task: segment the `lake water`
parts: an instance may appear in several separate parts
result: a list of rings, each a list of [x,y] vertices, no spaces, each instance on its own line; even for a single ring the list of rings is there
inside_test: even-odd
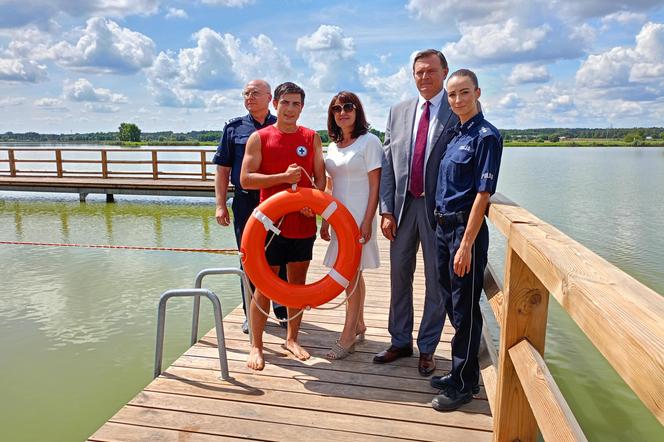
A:
[[[151,380],[154,349],[156,305],[160,293],[171,288],[192,287],[195,274],[204,267],[237,266],[237,255],[0,245],[0,393],[0,426],[3,440],[82,440],[93,432]],[[658,292],[664,294],[664,178],[664,148],[506,148],[504,154],[498,190]],[[232,232],[215,225],[212,199],[197,199],[118,197],[116,204],[106,204],[102,195],[89,195],[87,203],[79,203],[78,196],[0,192],[0,241],[21,241],[206,248],[234,248]],[[553,299],[550,305],[545,360],[589,439],[597,441],[664,440],[664,430],[578,329]],[[169,308],[164,365],[168,365],[188,347],[191,302],[175,299]],[[236,278],[217,276],[205,281],[221,297],[225,313],[239,304],[240,296]],[[501,272],[505,240],[494,232],[490,250],[492,262]],[[201,331],[206,331],[213,326],[208,305],[203,303]]]

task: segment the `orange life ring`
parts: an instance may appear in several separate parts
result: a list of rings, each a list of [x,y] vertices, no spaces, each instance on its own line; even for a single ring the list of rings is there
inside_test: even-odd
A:
[[[307,188],[298,188],[280,192],[272,196],[260,204],[249,219],[243,233],[240,250],[242,263],[247,276],[258,289],[269,298],[285,306],[296,308],[316,307],[332,300],[344,290],[355,276],[361,257],[360,233],[357,224],[348,209],[332,196],[319,190]],[[275,224],[285,214],[298,211],[307,206],[328,221],[334,230],[338,241],[338,254],[333,267],[328,274],[316,282],[304,285],[286,283],[271,270],[264,253],[267,230],[279,231]]]

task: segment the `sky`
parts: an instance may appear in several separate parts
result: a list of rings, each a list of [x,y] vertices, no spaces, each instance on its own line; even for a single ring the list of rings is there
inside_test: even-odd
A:
[[[499,128],[664,126],[664,1],[642,0],[456,0],[317,1],[309,0],[0,0],[0,132],[74,133],[116,130],[121,122],[134,122],[145,132],[163,131],[220,130],[228,119],[244,114],[240,90],[247,81],[261,77],[274,85],[291,80],[303,86],[307,95],[300,123],[315,129],[325,129],[327,107],[332,96],[342,89],[359,94],[372,127],[383,131],[390,106],[417,94],[412,76],[412,57],[417,50],[432,48],[443,50],[452,71],[465,67],[477,73],[482,91],[482,106],[486,117]]]

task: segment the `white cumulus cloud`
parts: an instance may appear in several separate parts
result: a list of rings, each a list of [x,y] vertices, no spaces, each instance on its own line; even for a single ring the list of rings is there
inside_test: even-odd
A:
[[[622,11],[614,12],[603,17],[601,22],[606,25],[613,23],[617,23],[622,25],[626,25],[632,23],[636,23],[643,24],[647,19],[647,15],[643,13],[639,13],[628,11]]]
[[[44,97],[46,98],[41,98],[34,101],[34,105],[41,108],[50,109],[65,109],[64,103],[60,98]]]
[[[514,16],[528,4],[523,0],[477,0],[470,2],[461,2],[453,0],[409,0],[405,8],[419,18],[438,23],[442,22],[451,23],[457,22],[474,23],[491,23],[505,20]]]
[[[543,83],[547,82],[552,78],[545,66],[529,64],[517,64],[513,69],[507,80],[508,83],[512,85],[516,85],[528,83]]]
[[[150,90],[160,105],[175,107],[203,107],[206,103],[213,107],[219,107],[219,99],[214,99],[210,92],[222,89],[240,89],[247,81],[258,78],[264,79],[274,85],[287,79],[292,79],[293,72],[289,58],[276,47],[270,38],[261,34],[250,39],[251,49],[243,51],[241,41],[230,33],[222,35],[209,28],[203,28],[194,34],[195,47],[181,49],[177,52],[161,52],[156,58],[152,67],[146,70]]]
[[[321,25],[314,33],[297,38],[296,49],[302,54],[314,72],[311,81],[314,86],[324,91],[337,91],[343,89],[356,89],[361,86],[358,76],[358,64],[355,58],[355,47],[353,39],[345,36],[343,29],[337,26],[327,25]]]
[[[545,40],[551,29],[547,24],[533,28],[527,28],[513,19],[509,19],[505,24],[472,25],[465,25],[460,27],[462,36],[458,42],[449,43],[443,48],[443,52],[452,60],[473,60],[491,62],[501,62],[516,61],[524,55],[535,53]]]
[[[237,84],[238,78],[232,68],[232,62],[231,53],[239,44],[238,40],[231,34],[222,35],[209,28],[203,28],[194,35],[197,42],[197,47],[181,49],[178,55],[178,62],[182,85],[187,88],[207,90],[227,88]]]
[[[85,103],[84,107],[86,111],[90,112],[101,113],[116,113],[121,109],[117,106],[108,104],[100,103]]]
[[[554,0],[550,3],[552,10],[558,11],[562,15],[571,17],[578,20],[583,20],[591,18],[602,17],[614,13],[627,10],[632,12],[641,11],[646,11],[657,6],[661,6],[661,0],[585,0],[581,1],[575,0]]]
[[[546,109],[552,112],[563,112],[568,111],[574,108],[574,101],[570,95],[561,95],[552,98],[545,106]]]
[[[1,0],[0,5],[0,28],[8,28],[24,26],[33,23],[42,26],[47,25],[49,21],[62,15],[73,17],[87,17],[97,15],[111,17],[125,17],[133,15],[148,15],[156,13],[159,8],[160,0]]]
[[[592,88],[625,87],[643,88],[644,83],[655,82],[655,87],[661,91],[664,80],[664,24],[648,22],[644,25],[636,37],[635,47],[615,47],[603,53],[591,55],[584,61],[576,74],[576,80],[578,85]],[[638,95],[648,91],[643,89]],[[645,96],[651,95],[647,92]]]
[[[587,26],[579,26],[572,28],[559,21],[552,19],[540,24],[532,25],[525,21],[515,18],[511,18],[504,22],[474,25],[466,24],[459,24],[461,37],[458,41],[449,43],[444,46],[443,52],[455,64],[460,63],[478,65],[501,64],[520,62],[538,62],[562,59],[573,59],[583,55],[586,48],[594,41],[595,30]]]
[[[378,95],[381,99],[380,101],[386,105],[391,105],[406,99],[417,95],[417,91],[414,85],[414,81],[411,68],[406,66],[401,67],[393,74],[384,76],[380,76],[377,69],[371,65],[365,65],[360,68],[361,79],[366,89]]]
[[[513,109],[523,107],[524,103],[517,93],[511,92],[508,93],[499,100],[498,105],[499,108],[508,109]]]
[[[188,16],[187,12],[182,9],[178,9],[176,8],[170,7],[167,12],[165,16],[166,19],[176,19],[174,18],[184,19],[188,18]]]
[[[254,0],[202,0],[203,4],[220,6],[229,7],[243,7],[250,4],[254,3]]]
[[[127,97],[121,94],[114,93],[108,89],[102,88],[95,88],[91,82],[83,78],[81,78],[73,82],[69,80],[65,80],[63,91],[64,97],[72,101],[87,102],[98,102],[119,103],[123,103],[127,102]]]
[[[4,58],[0,58],[0,81],[21,82],[34,83],[45,80],[47,77],[47,71],[46,66],[37,62],[32,60]]]
[[[51,34],[40,29],[34,26],[29,26],[20,30],[20,32],[11,32],[12,39],[8,44],[4,52],[8,57],[29,59],[37,61],[48,60],[53,59],[53,55],[51,48],[53,41]]]
[[[3,97],[1,98],[0,99],[0,107],[18,106],[22,104],[27,100],[23,97]]]
[[[63,41],[55,45],[51,49],[57,62],[65,66],[88,71],[108,73],[131,74],[151,65],[154,59],[155,45],[153,41],[145,35],[120,26],[112,20],[95,17],[87,20],[86,26],[77,42],[73,44]]]

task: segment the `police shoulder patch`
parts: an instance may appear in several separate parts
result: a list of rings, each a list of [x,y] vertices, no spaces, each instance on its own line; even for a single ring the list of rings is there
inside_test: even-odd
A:
[[[498,138],[499,138],[497,130],[490,126],[482,126],[479,131],[479,138],[482,139],[487,138],[492,136]]]
[[[241,117],[236,117],[232,118],[226,122],[226,125],[228,125],[242,120],[244,118],[240,116]]]

